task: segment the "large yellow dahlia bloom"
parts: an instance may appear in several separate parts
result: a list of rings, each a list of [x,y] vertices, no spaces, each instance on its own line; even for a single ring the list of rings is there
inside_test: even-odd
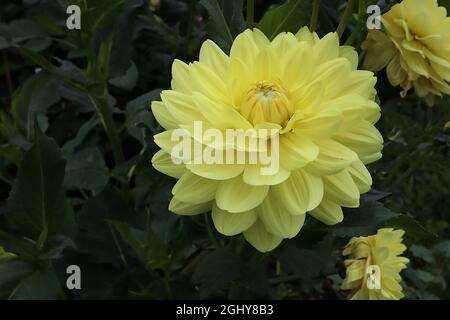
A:
[[[396,4],[386,13],[382,15],[381,20],[385,28],[385,33],[378,30],[371,30],[362,46],[365,56],[363,67],[369,70],[376,72],[386,67],[388,79],[393,86],[401,86],[403,90],[401,94],[403,98],[409,89],[413,88],[419,97],[424,97],[429,105],[434,104],[434,97],[444,94],[450,94],[450,87],[448,83],[450,79],[450,20],[444,7],[439,7],[436,0],[403,0],[400,4]]]
[[[341,288],[348,291],[348,299],[361,300],[397,300],[403,297],[402,289],[400,285],[401,278],[400,273],[406,266],[409,261],[407,258],[399,256],[407,249],[402,242],[403,230],[396,230],[389,228],[378,229],[377,235],[365,237],[356,237],[352,238],[343,251],[343,255],[349,257],[344,262],[346,269],[346,275]],[[375,266],[378,270],[379,280],[378,287],[373,285],[368,285],[369,274],[371,270],[376,270],[371,266]]]
[[[338,36],[332,32],[321,39],[305,27],[296,34],[282,32],[272,42],[259,30],[247,30],[236,37],[228,56],[214,43],[208,40],[201,47],[199,61],[189,65],[177,60],[172,65],[172,89],[161,92],[162,102],[152,102],[153,115],[166,130],[153,138],[161,149],[151,160],[156,169],[179,180],[172,190],[173,196],[168,209],[180,215],[194,215],[212,210],[212,218],[217,231],[228,236],[243,233],[246,239],[258,250],[264,252],[274,249],[284,239],[296,236],[304,224],[306,212],[327,224],[335,224],[343,220],[342,207],[359,207],[360,193],[369,191],[372,179],[364,165],[381,158],[382,138],[373,124],[379,119],[380,109],[374,101],[376,79],[370,71],[357,70],[358,58],[354,48],[339,45]],[[279,142],[279,171],[270,175],[261,174],[262,163],[230,164],[199,164],[192,161],[176,165],[170,155],[174,145],[172,134],[179,128],[184,128],[196,140],[193,130],[194,121],[201,121],[204,128],[233,129],[269,128],[278,132]],[[212,145],[221,154],[227,147],[201,141],[203,147]],[[247,144],[238,145],[248,153],[259,152]],[[270,135],[268,144],[273,143]]]

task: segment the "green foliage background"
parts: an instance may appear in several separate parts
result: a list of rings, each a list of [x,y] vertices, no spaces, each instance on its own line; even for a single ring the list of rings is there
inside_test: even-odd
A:
[[[374,189],[363,197],[361,208],[346,210],[344,223],[329,228],[309,218],[299,235],[268,254],[259,254],[240,237],[229,238],[218,235],[204,216],[180,217],[167,211],[173,179],[156,172],[149,161],[157,149],[151,137],[162,130],[153,118],[149,107],[151,100],[159,100],[159,91],[170,87],[170,67],[174,57],[189,62],[197,59],[199,47],[205,38],[212,38],[227,52],[234,37],[246,27],[246,1],[204,0],[72,0],[3,0],[0,5],[0,200],[0,246],[14,255],[7,255],[0,249],[0,298],[19,299],[134,299],[208,298],[345,299],[339,288],[344,273],[341,250],[351,236],[374,234],[382,225],[406,229],[407,255],[412,261],[403,273],[403,287],[408,299],[448,299],[450,279],[450,182],[449,159],[450,132],[443,127],[450,118],[449,97],[439,100],[435,107],[429,108],[411,93],[405,100],[399,99],[398,88],[391,88],[384,74],[379,75],[377,87],[383,114],[378,126],[385,140],[384,157],[369,168],[374,178]],[[282,31],[295,31],[310,23],[312,0],[269,1],[256,0],[254,23],[270,37]],[[346,1],[321,0],[317,32],[322,35],[335,30],[346,7]],[[358,48],[365,35],[366,12],[355,4],[352,17],[341,38]],[[65,26],[68,4],[78,4],[82,9],[82,29],[69,31]],[[73,264],[80,265],[82,272],[82,290],[66,290],[66,267]],[[383,11],[396,1],[380,1]],[[360,1],[364,6],[378,1]],[[449,8],[449,1],[438,1]]]

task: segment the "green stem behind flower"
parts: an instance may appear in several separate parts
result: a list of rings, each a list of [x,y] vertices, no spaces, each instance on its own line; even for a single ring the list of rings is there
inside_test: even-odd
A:
[[[320,0],[314,0],[313,4],[312,13],[310,24],[310,31],[314,32],[316,30],[317,26],[320,3]]]
[[[254,0],[247,0],[247,10],[246,8],[247,14],[247,28],[248,28],[252,29],[254,24]]]
[[[339,37],[341,37],[345,30],[349,21],[350,21],[352,14],[355,1],[356,0],[348,0],[347,5],[339,23],[338,27],[337,27],[336,31]]]
[[[356,25],[352,33],[348,38],[345,43],[345,45],[352,45],[357,36],[360,32],[363,25],[364,18],[366,5],[366,1],[364,0],[359,0],[358,9],[358,20]]]
[[[113,120],[112,113],[109,107],[105,97],[95,97],[89,96],[92,103],[95,107],[97,111],[107,135],[110,142],[111,147],[116,165],[118,165],[124,162],[124,156],[120,139]]]

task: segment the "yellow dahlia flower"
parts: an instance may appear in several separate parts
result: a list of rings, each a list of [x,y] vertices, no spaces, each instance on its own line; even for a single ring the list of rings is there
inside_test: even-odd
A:
[[[343,255],[349,257],[344,262],[346,269],[346,275],[341,288],[348,291],[348,299],[361,300],[397,300],[403,297],[402,289],[400,285],[401,278],[400,273],[406,266],[409,261],[407,258],[399,256],[407,249],[402,242],[403,230],[395,230],[391,228],[384,228],[378,230],[376,235],[365,237],[356,237],[352,238],[343,251]],[[378,286],[370,282],[374,276],[378,277]],[[369,274],[373,274],[372,278]]]
[[[166,130],[153,138],[161,149],[151,160],[156,169],[179,180],[172,190],[173,196],[168,209],[180,215],[194,215],[212,210],[212,218],[217,231],[229,237],[243,232],[245,239],[261,252],[270,251],[279,245],[282,239],[296,236],[304,224],[306,212],[327,224],[335,224],[343,220],[342,207],[359,207],[360,193],[369,191],[372,179],[364,164],[380,159],[383,139],[373,124],[379,119],[380,109],[374,101],[376,79],[370,71],[357,70],[358,58],[355,50],[347,46],[339,46],[338,36],[332,32],[321,39],[305,27],[296,34],[282,32],[272,42],[259,30],[247,30],[236,37],[228,56],[210,39],[201,46],[199,62],[187,64],[175,59],[172,68],[172,89],[161,92],[162,102],[152,102],[153,115]],[[245,143],[230,146],[203,140],[196,135],[194,126],[199,120],[205,128],[216,128],[221,130],[236,129],[269,128],[277,133],[277,141],[271,135],[264,138],[279,160],[279,169],[271,174],[262,174],[263,162],[222,164],[214,163],[200,163],[191,155],[187,162],[175,161],[173,135],[181,128],[188,132],[194,144],[201,144],[202,150],[212,148],[218,156],[244,150],[247,158],[263,149]]]
[[[404,97],[409,89],[413,87],[417,95],[424,98],[429,105],[434,104],[434,97],[444,94],[450,94],[450,87],[448,83],[450,79],[450,20],[444,7],[439,7],[436,0],[403,0],[400,4],[396,4],[386,13],[382,15],[381,20],[385,28],[385,33],[378,30],[370,30],[367,38],[362,46],[365,56],[363,68],[376,72],[385,67],[389,81],[393,86],[401,86],[403,90],[400,96]]]

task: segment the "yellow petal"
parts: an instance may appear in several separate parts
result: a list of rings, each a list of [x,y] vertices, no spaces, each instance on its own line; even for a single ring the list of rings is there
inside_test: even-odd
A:
[[[196,175],[188,171],[178,180],[178,181],[172,189],[172,193],[176,199],[183,202],[196,203],[202,203],[207,202],[214,199],[218,187],[220,182],[216,180],[205,179],[205,178]]]
[[[304,135],[308,137],[313,140],[320,139],[325,139],[329,138],[335,134],[339,129],[341,125],[343,118],[342,113],[338,110],[333,108],[329,108],[321,112],[309,117],[299,120],[294,126],[296,132],[298,131],[299,135]]]
[[[220,78],[224,79],[227,74],[229,65],[229,58],[212,40],[206,40],[202,45],[200,50],[199,59],[200,62],[206,65],[217,74]]]
[[[191,78],[189,74],[189,66],[185,63],[180,60],[175,59],[172,65],[172,76],[171,87],[173,90],[188,94],[192,92],[193,88],[192,86],[192,82]]]
[[[195,121],[204,121],[206,120],[202,114],[199,111],[197,107],[193,101],[191,96],[176,91],[170,90],[166,90],[161,93],[161,97],[164,104],[171,115],[176,120],[177,124],[189,124]]]
[[[250,185],[258,186],[259,185],[276,185],[281,183],[287,179],[290,175],[290,171],[285,169],[281,167],[270,169],[271,164],[263,165],[259,163],[257,164],[246,164],[243,177],[244,182]],[[266,168],[269,172],[273,171],[273,174],[268,174],[264,172],[263,168]]]
[[[316,159],[319,153],[319,148],[311,140],[297,132],[294,131],[283,134],[280,138],[280,158],[281,166],[289,170],[297,169],[302,167]]]
[[[208,202],[196,204],[184,202],[182,202],[174,198],[173,197],[169,205],[169,209],[170,211],[180,215],[195,215],[210,211],[212,207],[212,201]]]
[[[263,201],[267,194],[270,186],[253,186],[246,184],[242,179],[242,175],[234,178],[220,182],[219,186],[216,193],[216,203],[219,208],[231,212],[241,212],[248,211],[255,208]]]
[[[212,100],[206,96],[196,91],[192,96],[192,101],[194,102],[198,109],[205,118],[218,129],[242,129],[246,130],[252,128],[251,124],[237,111],[230,106],[221,103],[217,101]]]
[[[264,253],[272,250],[276,248],[281,242],[282,238],[273,234],[268,232],[265,228],[263,224],[259,219],[249,229],[244,232],[244,236],[247,241],[254,247],[259,251]]]
[[[350,61],[352,70],[356,70],[358,66],[359,61],[358,58],[358,54],[353,46],[340,46],[339,49],[339,57],[343,57]]]
[[[269,193],[269,194],[260,206],[255,210],[258,212],[258,216],[261,220],[268,231],[283,238],[292,238],[296,236],[304,224],[305,214],[301,214],[293,215],[289,213],[284,205],[273,193]]]
[[[169,176],[176,178],[180,178],[186,171],[185,164],[174,164],[174,163],[170,155],[162,150],[160,150],[152,157],[152,164],[155,169]]]
[[[252,31],[251,30],[247,30],[237,36],[232,45],[230,52],[230,58],[236,58],[242,61],[246,65],[252,66],[255,59],[259,52],[259,49],[255,42]]]
[[[342,222],[343,218],[343,214],[342,209],[339,205],[329,200],[324,199],[318,207],[308,213],[318,220],[328,225],[333,225]]]
[[[359,207],[359,202],[360,194],[358,189],[353,180],[351,175],[346,169],[336,174],[323,177],[324,187],[325,193],[327,198],[336,203],[343,206],[348,207]]]
[[[254,224],[257,219],[257,216],[254,210],[247,211],[245,212],[233,213],[222,210],[215,205],[214,205],[212,209],[212,218],[215,226],[218,231],[223,234],[227,236],[231,236],[236,235],[243,232],[249,228]]]
[[[201,92],[211,98],[219,101],[226,104],[231,102],[227,92],[227,87],[225,83],[225,79],[220,78],[218,75],[205,65],[198,62],[194,62],[190,67],[190,73],[193,84],[194,91]]]
[[[381,156],[381,150],[383,145],[383,139],[381,135],[378,131],[372,124],[365,120],[357,126],[348,132],[342,133],[337,134],[333,139],[341,143],[351,149],[358,154],[361,161],[365,164],[378,160]]]
[[[151,108],[153,115],[158,122],[165,130],[173,129],[179,126],[176,120],[170,113],[165,105],[160,101],[153,101],[151,105]]]
[[[348,171],[351,175],[360,193],[364,193],[370,190],[372,184],[372,180],[371,176],[369,172],[362,162],[358,160],[353,163],[349,168],[348,166]]]
[[[288,180],[276,186],[271,190],[279,200],[286,208],[289,213],[295,215],[302,214],[313,209],[319,205],[322,200],[323,194],[323,183],[321,177],[309,174],[303,170],[297,170],[292,172]]]
[[[336,173],[342,170],[358,159],[358,155],[353,151],[342,144],[332,139],[328,139],[326,140],[322,140],[316,143],[320,151],[319,154],[315,160],[307,165],[305,168],[310,173],[318,175],[327,175]]]

